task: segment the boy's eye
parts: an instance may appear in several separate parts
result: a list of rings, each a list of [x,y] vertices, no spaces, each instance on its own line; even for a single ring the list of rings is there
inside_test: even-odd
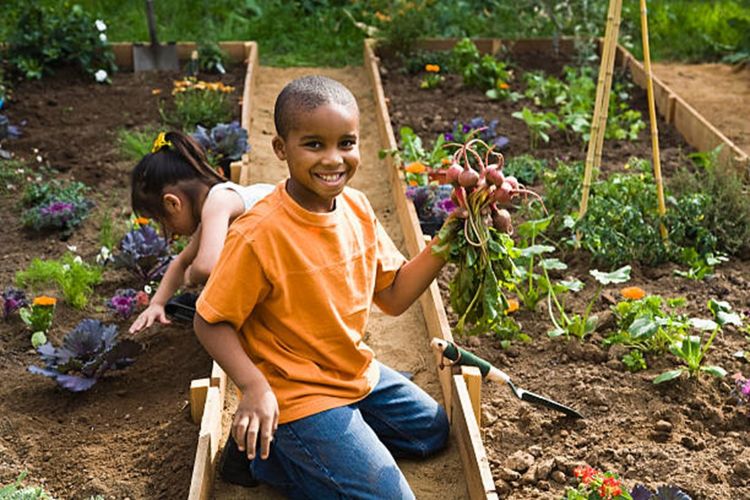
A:
[[[304,146],[308,148],[315,149],[321,148],[322,144],[320,141],[310,141],[305,143],[304,142]]]
[[[354,139],[346,139],[342,141],[341,140],[340,146],[346,148],[350,148],[356,145],[356,140]]]

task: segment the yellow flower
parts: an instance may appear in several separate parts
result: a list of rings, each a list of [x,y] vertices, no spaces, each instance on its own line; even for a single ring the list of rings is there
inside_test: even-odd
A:
[[[505,82],[501,81],[499,81],[497,86],[499,89],[506,90],[510,88],[509,84]]]
[[[39,296],[34,298],[33,303],[34,306],[41,306],[50,307],[56,305],[57,299],[53,297],[45,296]]]
[[[154,95],[158,95],[162,93],[162,89],[156,88],[154,88],[151,90],[151,94]]]
[[[520,306],[519,301],[516,299],[509,299],[508,302],[508,306],[505,311],[506,314],[509,314],[518,311]]]
[[[134,221],[133,220],[134,224],[142,226],[147,225],[150,223],[150,219],[145,217],[137,217]]]
[[[384,14],[379,11],[376,11],[374,15],[375,15],[376,19],[380,21],[381,22],[387,22],[391,20],[390,16]]]
[[[642,288],[635,286],[627,287],[620,290],[622,296],[627,299],[634,300],[639,300],[646,296],[646,292]]]
[[[425,165],[420,162],[417,161],[410,164],[405,167],[405,171],[409,173],[416,174],[420,174],[426,172],[427,168]]]
[[[436,64],[428,64],[426,65],[425,66],[425,70],[428,72],[434,73],[438,73],[440,70],[440,66]]]

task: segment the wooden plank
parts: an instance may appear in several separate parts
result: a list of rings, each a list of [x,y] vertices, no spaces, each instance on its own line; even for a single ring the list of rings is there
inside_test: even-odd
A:
[[[259,66],[259,57],[258,46],[256,42],[245,42],[245,49],[247,56],[247,66],[243,90],[241,118],[241,126],[250,133],[252,122],[252,98],[255,89],[257,70]],[[236,182],[243,185],[249,184],[251,177],[251,166],[249,154],[244,154],[240,164]],[[232,174],[234,180],[235,172],[233,169]]]
[[[133,60],[133,47],[134,43],[139,43],[148,44],[148,42],[116,42],[110,44],[115,56],[115,64],[121,69],[132,70],[134,65]],[[219,42],[219,46],[231,62],[235,63],[244,61],[246,57],[246,51],[245,44],[248,42],[234,41],[227,41],[225,42]],[[179,60],[186,60],[190,58],[191,52],[197,48],[197,42],[177,42],[176,47]]]
[[[133,61],[133,43],[117,42],[110,44],[115,57],[115,63],[119,69],[125,69],[132,70],[134,64]]]
[[[207,395],[210,384],[210,379],[206,378],[192,380],[190,386],[190,402],[191,416],[194,423],[199,424],[202,418]]]
[[[211,435],[210,458],[212,465],[218,454],[220,439],[221,441],[222,415],[223,405],[220,405],[220,396],[218,387],[209,387],[206,398],[203,414],[201,421],[200,434],[207,433]]]
[[[461,366],[461,373],[466,384],[468,393],[471,401],[471,405],[478,427],[481,428],[481,399],[482,377],[481,372],[478,367],[470,366]]]
[[[217,362],[213,360],[210,381],[211,386],[219,388],[219,406],[223,408],[225,399],[227,383],[227,375]]]
[[[481,438],[480,431],[475,418],[467,411],[471,406],[470,397],[462,375],[453,375],[453,403],[451,410],[453,414],[452,421],[452,428],[459,446],[459,450],[464,466],[464,472],[467,484],[470,499],[494,499],[498,498],[491,473],[487,456]]]
[[[208,500],[211,496],[213,488],[213,480],[214,470],[213,465],[210,459],[211,435],[207,433],[200,433],[198,440],[188,498],[188,500]]]

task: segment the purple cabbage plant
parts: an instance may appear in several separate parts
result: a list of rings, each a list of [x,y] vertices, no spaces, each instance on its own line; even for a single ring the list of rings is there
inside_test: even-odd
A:
[[[224,171],[226,177],[229,177],[229,164],[234,161],[240,160],[243,154],[251,150],[251,148],[248,142],[248,134],[246,130],[240,126],[238,120],[227,124],[223,123],[218,124],[210,130],[198,124],[196,130],[192,135],[201,145],[206,151],[210,161],[215,162],[221,166]]]
[[[452,131],[444,134],[444,138],[446,142],[451,142],[464,143],[469,135],[476,130],[483,129],[476,137],[480,138],[490,146],[494,146],[494,151],[499,151],[507,147],[509,143],[509,138],[501,135],[497,132],[498,120],[494,119],[488,122],[482,117],[474,117],[466,123],[454,121],[452,125]]]
[[[20,309],[29,305],[29,302],[24,291],[13,287],[7,287],[0,295],[0,299],[2,302],[2,307],[3,319],[7,320],[11,314]]]
[[[446,184],[442,185],[434,184],[430,184],[425,186],[412,186],[407,188],[406,193],[407,197],[414,203],[422,230],[425,234],[434,235],[444,222],[445,220],[456,207],[451,198],[452,185]]]
[[[103,374],[110,370],[125,368],[133,363],[141,350],[140,344],[130,340],[119,340],[116,325],[106,325],[95,319],[83,319],[72,331],[64,336],[61,347],[54,347],[49,341],[37,349],[45,368],[32,365],[27,368],[31,373],[43,375],[55,379],[60,386],[73,392],[85,391],[91,388]]]
[[[677,487],[669,485],[659,486],[655,492],[653,492],[643,485],[639,484],[632,490],[631,494],[632,500],[691,500],[691,497]]]
[[[113,297],[107,301],[107,307],[113,311],[118,316],[122,319],[127,319],[133,314],[138,304],[137,291],[131,288],[125,289],[118,289]]]
[[[119,245],[119,251],[115,258],[116,264],[126,268],[145,284],[161,279],[172,257],[169,252],[169,245],[165,238],[161,237],[151,225],[143,225],[130,231],[124,236]]]

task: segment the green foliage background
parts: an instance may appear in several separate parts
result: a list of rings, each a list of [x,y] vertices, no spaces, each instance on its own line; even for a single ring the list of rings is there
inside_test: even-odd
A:
[[[162,0],[154,2],[160,40],[255,40],[260,43],[262,64],[289,66],[341,66],[361,63],[362,40],[366,35],[364,26],[379,28],[382,35],[400,39],[431,36],[511,38],[562,35],[602,36],[608,1],[600,0],[410,0],[381,0],[359,1],[333,0]],[[750,0],[650,0],[648,4],[651,48],[653,59],[713,60],[739,53],[750,53]],[[34,0],[45,5],[79,4],[109,25],[108,36],[111,41],[148,40],[143,0],[81,0],[77,2],[63,2],[59,0]],[[620,41],[640,54],[639,0],[630,0],[623,3],[623,18]],[[0,26],[0,40],[5,40],[16,19],[19,8],[26,0],[4,0]]]

